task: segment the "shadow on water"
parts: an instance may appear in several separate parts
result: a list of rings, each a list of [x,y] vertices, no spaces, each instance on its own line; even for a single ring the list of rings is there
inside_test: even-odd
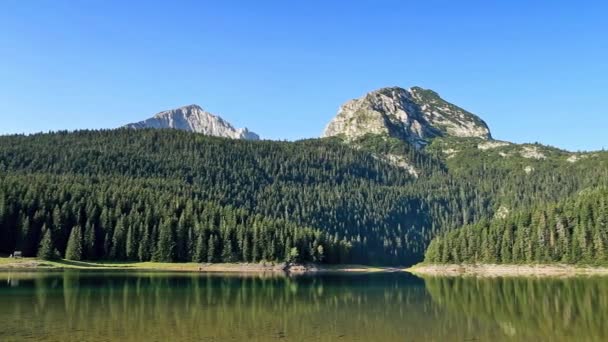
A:
[[[565,280],[533,280],[433,278],[424,280],[405,273],[304,275],[287,277],[279,274],[253,275],[244,276],[182,273],[64,271],[66,272],[0,273],[0,319],[3,323],[0,340],[20,340],[26,337],[38,340],[136,341],[143,340],[236,340],[259,341],[277,340],[294,341],[386,341],[519,340],[572,340],[575,335],[586,340],[605,340],[606,330],[602,324],[608,314],[606,281],[597,279]]]

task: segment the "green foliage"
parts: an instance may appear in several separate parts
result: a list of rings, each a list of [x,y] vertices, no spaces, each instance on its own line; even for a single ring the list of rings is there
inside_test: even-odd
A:
[[[173,130],[113,130],[0,137],[0,162],[5,170],[0,175],[0,252],[10,253],[20,247],[29,256],[37,255],[45,224],[52,233],[51,246],[65,256],[72,226],[81,226],[84,259],[190,261],[284,261],[296,247],[299,260],[316,262],[407,265],[419,262],[432,238],[459,227],[492,218],[498,206],[505,205],[513,210],[568,197],[584,188],[605,184],[607,179],[606,153],[571,164],[557,152],[545,161],[511,159],[477,149],[475,139],[449,140],[439,139],[426,150],[417,150],[402,141],[369,135],[355,142],[356,149],[336,139],[319,139],[294,142],[242,141],[217,138]],[[405,169],[391,164],[378,157],[385,154],[400,155],[418,171],[417,179]],[[606,248],[601,236],[586,231],[575,236],[585,244],[592,243],[598,251]],[[461,148],[463,157],[445,158],[439,146],[440,140]],[[530,253],[530,245],[512,250],[534,260],[547,256]],[[569,257],[586,252],[570,245]],[[527,175],[522,168],[531,162],[536,170]],[[493,251],[512,247],[500,245],[487,246]],[[450,254],[438,249],[437,254],[447,260]],[[493,259],[492,253],[486,253],[484,258]],[[468,256],[476,252],[467,247]]]
[[[52,260],[58,258],[58,256],[55,249],[54,249],[51,237],[51,231],[48,229],[43,229],[44,233],[38,250],[38,258],[45,260]]]
[[[294,247],[289,249],[286,255],[285,261],[288,262],[298,262],[299,260],[299,252],[297,248],[298,247]]]
[[[605,265],[608,261],[608,255],[606,248],[608,241],[608,189],[596,189],[592,191],[585,191],[574,197],[554,204],[542,204],[533,209],[522,210],[503,219],[485,220],[448,233],[433,240],[428,248],[425,261],[433,263],[561,263]],[[441,257],[445,251],[447,256]]]
[[[80,226],[75,226],[72,230],[70,234],[67,246],[65,255],[65,259],[77,261],[83,260],[84,253],[83,248],[83,243],[82,230]]]
[[[171,222],[167,222],[166,220],[160,222],[159,236],[156,251],[153,260],[160,262],[172,262],[176,260],[175,250],[176,248],[175,237],[173,231]]]

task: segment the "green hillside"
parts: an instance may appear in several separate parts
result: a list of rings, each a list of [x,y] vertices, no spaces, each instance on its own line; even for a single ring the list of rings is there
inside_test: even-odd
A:
[[[425,249],[433,237],[467,224],[482,222],[505,210],[511,212],[541,203],[551,203],[572,195],[583,189],[604,184],[608,178],[605,153],[588,154],[572,163],[569,153],[540,146],[546,155],[544,159],[533,159],[516,155],[501,156],[496,149],[482,150],[474,138],[437,138],[424,150],[416,150],[403,141],[379,136],[369,136],[347,143],[335,138],[287,142],[229,140],[173,130],[103,130],[0,137],[0,252],[23,250],[27,256],[37,255],[46,235],[52,252],[64,257],[91,259],[230,262],[235,261],[288,260],[342,263],[409,265],[422,260]],[[523,148],[514,145],[503,148]]]
[[[605,187],[599,189],[584,191],[577,195],[553,204],[539,204],[531,209],[522,210],[502,218],[481,221],[438,237],[431,242],[426,254],[426,261],[432,263],[560,263],[603,265],[608,262],[608,191]]]

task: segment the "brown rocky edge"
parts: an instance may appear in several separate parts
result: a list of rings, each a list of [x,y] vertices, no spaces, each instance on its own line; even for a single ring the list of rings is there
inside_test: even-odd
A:
[[[525,276],[548,277],[562,277],[588,275],[601,275],[608,276],[608,267],[583,266],[563,264],[530,264],[526,265],[510,264],[429,264],[421,263],[405,270],[416,275],[431,276],[465,276],[488,277],[510,277]]]
[[[7,258],[0,258],[0,271],[32,270],[60,270],[65,269],[88,270],[132,270],[197,272],[218,273],[287,273],[294,274],[317,273],[352,273],[391,272],[402,271],[401,269],[360,265],[336,265],[314,264],[280,263],[269,262],[251,263],[170,263],[148,262],[97,262],[58,260],[49,261],[32,258],[15,259]]]

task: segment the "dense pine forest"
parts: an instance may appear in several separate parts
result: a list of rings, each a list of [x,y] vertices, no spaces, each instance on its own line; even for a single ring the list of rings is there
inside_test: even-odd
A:
[[[27,255],[37,255],[48,260],[62,256],[72,260],[95,259],[214,262],[256,261],[280,259],[321,261],[340,262],[339,247],[321,231],[298,226],[280,219],[266,219],[242,210],[202,201],[192,196],[189,189],[181,189],[152,181],[125,181],[121,179],[92,179],[79,176],[17,176],[4,177],[0,182],[0,191],[4,196],[0,212],[3,227],[20,227],[16,230],[4,229],[2,243],[12,242]],[[12,247],[3,244],[4,249]]]
[[[504,205],[513,211],[541,203],[553,203],[586,188],[599,186],[608,180],[605,154],[568,164],[557,157],[542,161],[503,157],[467,146],[472,141],[462,140],[462,156],[446,158],[439,147],[442,142],[454,145],[453,141],[437,139],[427,150],[415,150],[402,141],[370,136],[351,144],[345,144],[338,138],[285,142],[231,140],[172,130],[103,130],[0,137],[0,253],[8,254],[20,249],[26,256],[59,257],[77,260],[90,259],[227,262],[240,261],[283,261],[409,265],[422,260],[425,250],[432,238],[464,225],[488,221]],[[401,156],[416,169],[417,175],[380,157],[388,154]],[[534,173],[523,172],[528,163],[534,166]]]
[[[426,261],[434,263],[543,263],[606,264],[608,260],[608,190],[604,188],[583,192],[573,198],[553,204],[545,204],[509,215],[505,218],[482,221],[448,233],[433,240],[426,253]]]

